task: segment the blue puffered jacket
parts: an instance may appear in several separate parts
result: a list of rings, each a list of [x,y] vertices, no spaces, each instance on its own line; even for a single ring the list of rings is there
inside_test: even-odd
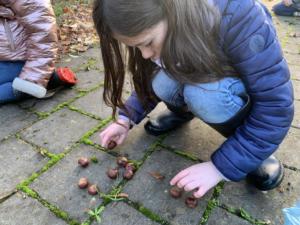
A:
[[[246,87],[252,103],[252,108],[250,114],[232,136],[231,136],[215,151],[211,158],[213,163],[224,176],[230,180],[234,181],[238,181],[242,179],[250,172],[254,170],[277,149],[289,130],[293,117],[294,112],[293,101],[293,88],[290,79],[290,75],[286,60],[283,57],[282,51],[274,28],[272,22],[271,16],[265,7],[260,2],[253,0],[215,0],[215,4],[220,10],[222,14],[220,30],[220,42],[223,49],[226,54],[231,61],[233,67],[238,72]],[[138,99],[134,91],[126,102],[126,107],[130,113],[130,118],[133,122],[138,123],[147,115]],[[119,115],[127,116],[125,112],[120,110]]]

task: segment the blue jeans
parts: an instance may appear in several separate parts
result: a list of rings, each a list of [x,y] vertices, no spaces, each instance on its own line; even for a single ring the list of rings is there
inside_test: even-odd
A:
[[[16,62],[10,61],[0,61],[0,104],[2,104],[14,101],[19,100],[26,96],[25,94],[18,92],[14,91],[12,87],[12,83],[15,78],[18,77],[25,63],[24,61],[14,61]]]
[[[153,79],[152,83],[152,87],[156,95],[163,101],[175,107],[183,107],[187,106],[189,109],[195,116],[208,123],[222,123],[232,118],[245,104],[245,99],[247,95],[245,87],[239,78],[227,77],[215,82],[210,83],[188,84],[182,84],[171,78],[162,70],[159,71]]]
[[[279,3],[273,6],[272,10],[273,10],[276,15],[283,16],[293,16],[295,12],[300,12],[300,8],[299,8],[294,4],[293,4],[290,6],[285,6],[282,2],[280,3]]]

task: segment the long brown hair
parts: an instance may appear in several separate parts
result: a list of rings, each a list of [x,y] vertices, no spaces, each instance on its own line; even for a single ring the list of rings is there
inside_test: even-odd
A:
[[[122,100],[122,91],[125,78],[126,68],[131,73],[134,87],[140,100],[146,109],[148,101],[155,101],[155,97],[152,92],[151,83],[151,79],[157,68],[157,67],[151,60],[143,58],[141,52],[136,48],[126,46],[128,55],[124,52],[125,48],[117,40],[113,38],[113,34],[120,34],[129,37],[133,37],[150,28],[165,19],[168,24],[168,30],[161,54],[161,59],[167,73],[179,81],[185,83],[211,82],[227,76],[223,69],[223,65],[226,64],[226,60],[219,47],[218,43],[218,39],[220,20],[221,16],[218,10],[207,2],[209,0],[94,0],[93,18],[97,32],[100,38],[100,44],[105,71],[104,91],[103,95],[105,103],[113,108],[113,116],[115,117],[117,107],[125,109]]]

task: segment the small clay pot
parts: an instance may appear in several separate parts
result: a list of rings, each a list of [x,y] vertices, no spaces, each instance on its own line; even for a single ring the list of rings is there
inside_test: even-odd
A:
[[[119,173],[118,169],[114,168],[116,169],[109,168],[111,169],[108,169],[107,174],[108,177],[112,179],[116,179],[118,177],[118,173]]]
[[[83,178],[85,177],[81,178],[80,178],[78,183],[78,187],[81,189],[84,189],[88,187],[89,183],[87,179],[88,178]]]
[[[93,184],[95,185],[90,185],[88,188],[88,193],[91,195],[95,195],[99,192],[98,191],[97,185]]]
[[[127,163],[128,163],[128,159],[125,157],[118,157],[116,161],[119,166],[122,167],[126,167]]]
[[[177,187],[178,186],[173,186],[169,191],[170,195],[174,198],[180,198],[182,196],[183,190]]]
[[[82,167],[84,168],[88,166],[90,161],[89,160],[88,158],[84,157],[80,157],[78,160],[78,164]]]
[[[108,144],[107,148],[110,150],[114,149],[117,145],[118,144],[114,141],[110,141]]]
[[[134,174],[135,173],[131,170],[125,170],[124,175],[123,173],[123,178],[125,178],[127,180],[131,180]]]
[[[198,200],[194,197],[192,196],[190,196],[186,198],[185,203],[187,207],[192,208],[196,208],[198,204]]]

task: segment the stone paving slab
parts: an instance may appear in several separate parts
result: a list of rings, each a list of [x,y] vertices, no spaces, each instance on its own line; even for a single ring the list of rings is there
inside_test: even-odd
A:
[[[155,152],[147,159],[145,163],[135,175],[132,181],[128,182],[125,186],[123,192],[129,194],[129,199],[135,202],[138,202],[158,215],[162,218],[170,221],[172,225],[184,225],[182,224],[194,225],[198,224],[201,217],[206,207],[208,199],[211,195],[211,191],[204,196],[199,202],[197,208],[191,209],[186,207],[184,201],[186,195],[178,199],[173,199],[168,192],[170,188],[169,181],[179,172],[183,169],[195,163],[178,156],[176,154],[163,150]],[[152,177],[149,173],[153,172],[158,172],[166,178],[162,180],[158,180]]]
[[[289,67],[291,75],[292,80],[293,79],[297,79],[300,80],[300,65],[293,65],[289,66]]]
[[[214,208],[208,220],[206,225],[250,225],[251,223],[237,216],[230,213],[223,209],[217,207],[215,208]]]
[[[270,221],[270,225],[276,225],[283,224],[283,220],[282,209],[284,208],[291,207],[295,204],[297,200],[300,200],[300,173],[291,170],[285,169],[285,177],[280,187],[274,190],[269,191],[265,194],[251,187],[244,182],[235,183],[231,182],[226,183],[224,188],[219,199],[221,203],[238,208],[242,208],[251,214],[254,218],[266,221]]]
[[[104,81],[104,73],[97,70],[92,70],[90,71],[85,71],[77,72],[76,74],[78,79],[78,83],[76,84],[75,88],[79,90],[87,91],[96,86],[100,84]]]
[[[291,81],[293,82],[294,94],[295,101],[296,100],[300,100],[300,81],[296,80]]]
[[[171,133],[163,142],[164,145],[167,145],[173,148],[181,150],[195,156],[200,159],[206,161],[210,160],[210,155],[224,142],[225,138],[213,129],[200,120],[195,118],[184,126],[176,131]]]
[[[32,199],[28,197],[23,198],[22,194],[17,193],[13,196],[0,205],[0,224],[3,225],[66,225],[67,223],[62,220],[57,218],[54,214],[42,205],[36,200]]]
[[[71,100],[76,97],[78,93],[73,89],[63,89],[57,93],[52,97],[49,99],[42,99],[32,98],[19,103],[19,106],[24,109],[32,109],[39,112],[49,112],[55,108],[55,107],[64,102]]]
[[[298,168],[300,171],[300,156],[299,152],[300,140],[300,129],[290,128],[290,129],[287,136],[276,152],[276,155],[283,163],[292,167]],[[300,200],[300,196],[299,194],[299,198]]]
[[[295,107],[294,111],[295,109],[294,114],[294,118],[292,124],[294,126],[300,129],[300,101],[296,101],[298,100],[294,101],[294,107]]]
[[[135,126],[134,129],[130,130],[128,136],[125,141],[121,146],[117,147],[111,151],[119,155],[122,155],[127,157],[132,160],[141,160],[144,156],[147,151],[147,150],[151,145],[153,143],[157,140],[157,137],[155,137],[146,133],[144,129],[144,124],[146,120],[145,120],[140,123],[140,124]],[[96,132],[90,139],[95,143],[100,145],[100,141],[99,134],[101,131],[100,132]]]
[[[83,66],[88,63],[90,71],[91,70],[96,70],[103,71],[103,64],[102,60],[101,53],[98,47],[94,48],[92,48],[81,54],[76,56],[77,55],[72,55],[72,58],[70,55],[66,55],[62,60],[62,61],[56,64],[57,67],[69,67],[75,71],[75,72],[79,72],[76,70],[80,69],[78,70],[88,71],[86,67]]]
[[[98,90],[88,93],[87,95],[77,100],[73,103],[71,105],[81,110],[81,111],[89,113],[97,116],[103,119],[107,118],[107,117],[111,116],[112,111],[111,108],[107,107],[102,100],[102,96],[103,88],[99,88]]]
[[[88,218],[86,213],[89,208],[93,208],[101,204],[102,200],[97,196],[94,197],[89,195],[86,189],[82,190],[78,188],[78,182],[81,177],[87,177],[91,184],[96,184],[102,193],[107,193],[121,180],[112,180],[107,177],[106,172],[109,167],[115,167],[115,157],[109,155],[94,149],[88,146],[80,145],[69,154],[56,165],[43,174],[29,186],[37,191],[42,198],[55,205],[59,206],[59,208],[67,212],[73,218],[81,222]],[[98,158],[98,163],[91,163],[87,168],[83,168],[78,165],[78,159],[83,156],[84,157],[90,158],[94,156]]]
[[[103,225],[130,225],[134,224],[139,225],[157,225],[159,224],[146,217],[141,213],[132,208],[125,203],[119,202],[121,203],[114,203],[109,205],[105,210],[101,217],[102,219],[100,224]],[[100,223],[95,222],[91,225],[96,225]]]
[[[68,147],[69,147],[77,141],[88,131],[97,125],[100,122],[83,115],[73,111],[67,109],[63,109],[51,115],[47,118],[36,123],[32,126],[21,132],[21,134],[24,139],[34,143],[42,147],[47,149],[53,153],[60,153],[64,151]]]
[[[11,134],[13,134],[22,129],[26,127],[38,119],[35,115],[28,112],[19,108],[18,106],[10,104],[7,105],[1,106],[0,107],[0,122],[1,126],[0,127],[0,140],[4,139],[6,137]]]
[[[48,159],[44,157],[36,151],[34,150],[32,146],[20,140],[13,138],[9,138],[11,139],[6,140],[0,144],[0,179],[0,196],[4,196],[11,191],[15,190],[17,184],[18,184],[22,181],[28,177],[34,172],[36,172],[41,169],[43,165],[47,163]]]

